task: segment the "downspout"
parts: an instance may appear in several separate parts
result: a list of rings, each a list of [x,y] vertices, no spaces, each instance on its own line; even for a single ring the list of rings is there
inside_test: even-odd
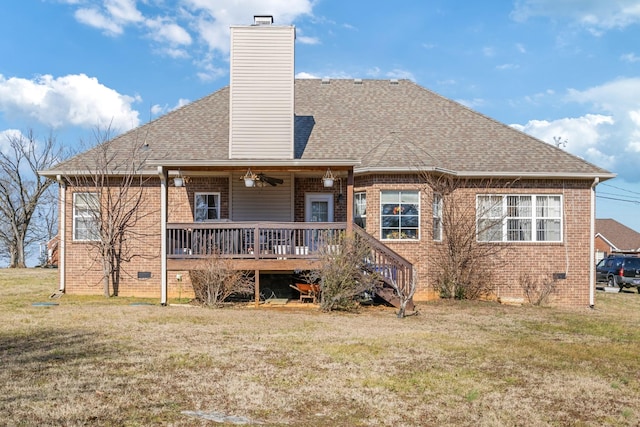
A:
[[[590,271],[589,305],[592,310],[595,306],[595,236],[595,189],[599,182],[599,178],[597,176],[591,186],[590,215]]]
[[[64,294],[65,290],[66,276],[65,259],[66,225],[66,183],[61,175],[57,175],[56,179],[59,185],[60,196],[59,227],[58,261],[59,281],[59,291]]]
[[[161,200],[160,204],[161,210],[160,214],[161,218],[160,224],[161,230],[160,234],[161,236],[161,243],[160,247],[161,253],[161,305],[166,307],[167,303],[168,286],[167,283],[167,209],[167,194],[168,190],[167,185],[167,174],[162,166],[158,166],[157,171],[160,181]]]

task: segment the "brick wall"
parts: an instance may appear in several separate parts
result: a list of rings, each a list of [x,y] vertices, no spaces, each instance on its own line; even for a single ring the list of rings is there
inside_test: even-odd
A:
[[[522,180],[507,186],[505,182],[495,182],[491,188],[473,185],[457,190],[461,198],[474,205],[477,193],[506,194],[559,194],[563,196],[563,243],[506,243],[506,256],[495,283],[495,297],[524,297],[519,281],[520,274],[525,272],[535,277],[563,272],[567,277],[558,281],[558,292],[551,297],[554,305],[585,306],[589,304],[590,230],[590,182],[570,180]],[[367,231],[375,237],[380,237],[380,220],[379,211],[381,190],[420,190],[420,240],[412,240],[387,242],[388,246],[412,262],[416,268],[418,287],[415,299],[419,301],[438,297],[433,290],[434,281],[430,276],[428,259],[434,255],[436,245],[443,244],[432,240],[432,191],[417,175],[387,175],[356,176],[354,192],[365,191],[367,196]],[[136,229],[143,235],[132,244],[139,255],[125,263],[119,295],[160,297],[160,184],[156,178],[145,186],[144,216],[140,219]],[[90,189],[68,187],[67,191],[66,222],[66,288],[68,293],[85,294],[102,294],[101,270],[94,250],[89,244],[72,241],[73,191],[89,191]],[[193,177],[186,187],[169,187],[169,222],[193,222],[193,201],[195,192],[219,192],[221,196],[221,218],[229,218],[229,182],[227,177]],[[340,183],[337,179],[333,188],[324,188],[319,178],[295,178],[295,221],[304,221],[304,194],[309,193],[334,193],[335,221],[346,221],[346,182],[342,182],[342,197],[340,197]],[[171,272],[168,276],[169,297],[188,297],[191,293],[187,272]],[[151,272],[151,279],[138,279],[137,272]],[[182,274],[182,281],[176,280],[176,274]]]
[[[589,305],[590,231],[590,181],[560,180],[522,180],[517,182],[495,181],[490,187],[469,183],[468,188],[459,189],[457,197],[475,206],[476,194],[559,194],[563,196],[563,243],[506,243],[506,256],[495,283],[495,297],[525,297],[520,282],[521,273],[526,273],[535,279],[550,277],[555,273],[564,273],[567,279],[558,280],[557,291],[551,298],[551,304],[565,306],[585,306]],[[415,297],[417,301],[438,297],[433,289],[434,281],[429,272],[429,257],[434,255],[436,246],[444,243],[432,241],[432,190],[416,176],[388,175],[357,177],[354,191],[365,191],[367,195],[367,232],[379,238],[380,234],[380,190],[420,190],[420,241],[411,240],[386,242],[388,246],[413,263],[417,273],[418,287]]]
[[[305,221],[305,194],[310,193],[332,193],[334,196],[334,221],[338,222],[342,222],[346,221],[346,179],[336,179],[333,187],[327,188],[323,186],[322,180],[318,177],[308,178],[296,178],[294,183],[295,187],[294,208],[294,221],[299,222]]]
[[[129,241],[131,258],[123,262],[121,280],[118,295],[123,296],[150,296],[157,297],[160,293],[161,274],[160,267],[160,188],[158,179],[151,179],[142,186],[143,196],[143,206],[134,229],[135,237],[131,237]],[[66,275],[65,288],[66,292],[76,294],[102,294],[103,290],[101,263],[97,247],[89,243],[73,241],[73,192],[86,192],[95,190],[91,187],[75,186],[68,186],[66,192],[66,208],[65,257]],[[138,278],[138,272],[150,273],[151,278]]]

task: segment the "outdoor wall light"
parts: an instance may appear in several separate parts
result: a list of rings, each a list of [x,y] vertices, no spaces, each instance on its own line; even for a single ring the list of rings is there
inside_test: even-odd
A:
[[[334,181],[335,179],[332,173],[331,172],[330,168],[328,168],[327,171],[323,177],[323,179],[322,177],[324,187],[333,187]]]

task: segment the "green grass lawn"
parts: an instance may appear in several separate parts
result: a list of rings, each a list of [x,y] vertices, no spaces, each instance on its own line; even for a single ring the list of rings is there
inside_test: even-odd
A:
[[[193,413],[240,417],[255,424],[309,426],[421,426],[425,425],[522,426],[634,426],[640,424],[640,295],[634,292],[597,293],[596,310],[501,306],[490,302],[444,301],[418,305],[419,315],[397,320],[392,308],[366,308],[356,314],[324,313],[311,309],[232,307],[213,309],[179,306],[161,307],[156,300],[70,296],[48,299],[56,291],[57,273],[54,269],[0,270],[0,425],[140,425],[222,425],[196,417]],[[53,302],[57,306],[33,306],[37,302]]]

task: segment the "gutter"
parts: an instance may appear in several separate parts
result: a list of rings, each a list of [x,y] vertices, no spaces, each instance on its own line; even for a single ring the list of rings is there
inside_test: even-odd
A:
[[[595,189],[599,182],[599,178],[597,176],[591,186],[590,215],[590,255],[589,263],[590,261],[589,295],[589,306],[592,310],[595,306],[595,204],[596,200],[595,193]]]
[[[397,167],[354,167],[354,174],[391,173],[401,174],[427,172],[434,172],[461,178],[528,178],[551,179],[598,179],[603,181],[609,179],[615,178],[617,174],[604,172],[600,173],[573,173],[569,172],[565,173],[535,172],[501,171],[457,171],[439,167],[419,167],[415,168]]]

